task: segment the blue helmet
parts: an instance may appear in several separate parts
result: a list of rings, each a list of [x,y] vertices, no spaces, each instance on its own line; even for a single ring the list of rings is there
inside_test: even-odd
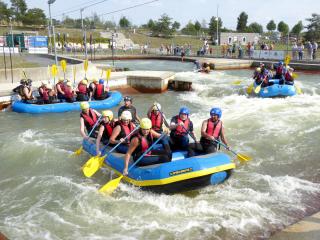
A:
[[[104,84],[104,80],[102,79],[100,79],[99,82],[99,84]]]
[[[280,62],[277,64],[282,65],[285,63],[283,61],[278,61]]]
[[[181,107],[179,111],[179,114],[184,114],[189,115],[190,113],[189,109],[186,107]]]
[[[222,115],[222,110],[219,108],[212,108],[210,111],[210,116],[217,115],[220,119]]]

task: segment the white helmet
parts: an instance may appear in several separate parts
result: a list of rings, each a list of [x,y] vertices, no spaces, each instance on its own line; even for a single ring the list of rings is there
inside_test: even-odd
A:
[[[160,104],[155,102],[153,105],[152,111],[153,110],[158,111],[159,110],[160,112],[161,108],[161,105]]]
[[[130,111],[123,111],[120,117],[121,120],[132,120],[132,115]]]

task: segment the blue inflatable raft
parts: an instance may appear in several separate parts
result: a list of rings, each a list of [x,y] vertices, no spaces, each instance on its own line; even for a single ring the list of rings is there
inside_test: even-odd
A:
[[[263,98],[278,97],[294,96],[296,94],[296,90],[294,85],[280,84],[278,79],[270,79],[269,82],[273,82],[273,85],[267,87],[261,88],[260,92],[257,94],[258,96]],[[256,88],[258,86],[254,81],[254,88]]]
[[[174,152],[172,158],[171,162],[140,167],[135,166],[130,170],[128,176],[122,178],[127,182],[144,190],[149,190],[153,192],[170,194],[197,189],[205,186],[219,184],[226,180],[230,175],[235,166],[229,156],[223,153],[216,153],[187,158],[186,157],[186,152]],[[120,176],[122,173],[124,166],[124,158],[125,154],[122,154],[113,152],[106,157],[103,164]],[[87,141],[83,141],[83,147],[90,155],[95,155],[95,144],[91,143]],[[129,168],[133,162],[132,159]]]
[[[45,113],[58,113],[72,111],[80,111],[80,102],[69,103],[65,102],[64,103],[46,104],[41,105],[35,104],[31,104],[25,103],[21,101],[15,101],[12,105],[12,107],[13,111],[21,113],[30,113],[34,114]],[[113,107],[119,104],[122,99],[122,95],[121,93],[117,91],[112,91],[114,92],[110,92],[110,96],[106,99],[105,100],[93,101],[90,102],[90,108],[97,109],[108,109]]]

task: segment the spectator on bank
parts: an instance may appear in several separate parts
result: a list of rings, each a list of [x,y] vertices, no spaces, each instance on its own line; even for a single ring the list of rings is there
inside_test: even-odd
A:
[[[252,58],[254,53],[254,44],[252,43],[249,51],[250,53],[249,54],[249,58]]]
[[[316,41],[313,41],[312,45],[313,51],[313,60],[316,60],[316,56],[318,47],[318,45]]]
[[[302,43],[299,43],[298,48],[298,52],[299,60],[302,60],[303,58],[303,53],[304,47]]]
[[[297,60],[298,60],[298,56],[297,51],[298,53],[298,47],[296,42],[295,42],[292,47],[292,59]]]
[[[310,41],[308,41],[306,45],[306,46],[308,53],[308,58],[311,60],[313,60],[313,47]]]

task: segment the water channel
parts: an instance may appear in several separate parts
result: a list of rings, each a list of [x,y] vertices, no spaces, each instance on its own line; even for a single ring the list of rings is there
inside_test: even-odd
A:
[[[210,108],[217,105],[223,109],[222,119],[230,145],[235,151],[251,156],[253,160],[243,165],[238,165],[231,178],[221,185],[208,187],[198,191],[170,196],[145,192],[123,183],[112,196],[105,196],[98,193],[96,189],[109,180],[108,170],[101,171],[91,179],[87,179],[83,176],[80,168],[89,157],[86,153],[76,158],[69,157],[70,153],[79,147],[82,141],[79,132],[79,113],[52,114],[36,116],[11,112],[0,112],[0,194],[0,230],[11,239],[263,239],[268,238],[272,233],[304,217],[320,210],[320,124],[320,74],[299,73],[297,83],[302,89],[304,94],[286,98],[264,99],[249,97],[245,94],[245,88],[250,82],[251,70],[214,71],[210,74],[193,73],[193,63],[139,60],[116,62],[116,66],[128,67],[132,70],[166,70],[178,72],[179,78],[194,79],[193,92],[177,92],[169,91],[162,94],[134,94],[134,103],[140,116],[145,116],[148,108],[155,101],[160,102],[167,119],[176,114],[181,106],[188,106],[191,111],[191,119],[199,137],[201,122],[208,117]],[[239,86],[232,83],[238,80],[242,81]]]

